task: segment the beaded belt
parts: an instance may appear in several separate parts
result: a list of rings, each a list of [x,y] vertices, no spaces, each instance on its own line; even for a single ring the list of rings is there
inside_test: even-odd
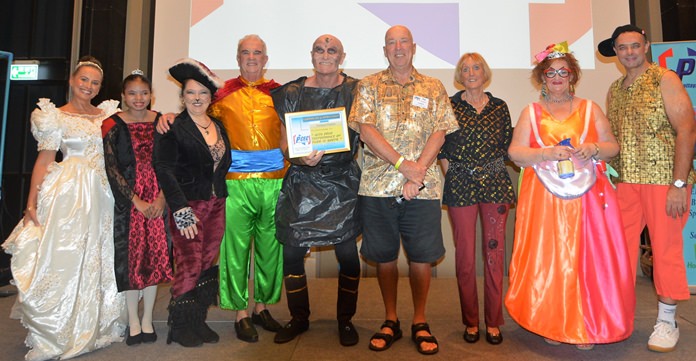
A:
[[[466,175],[471,176],[478,180],[490,175],[506,171],[505,163],[503,156],[498,158],[485,164],[469,167],[462,163],[454,162],[449,162],[448,173],[451,172],[456,175]]]

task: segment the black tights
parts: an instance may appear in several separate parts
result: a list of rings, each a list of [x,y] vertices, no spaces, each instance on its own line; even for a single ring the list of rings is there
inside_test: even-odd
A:
[[[359,277],[360,273],[360,263],[358,255],[356,241],[350,240],[335,245],[334,252],[339,264],[340,273],[349,277]],[[304,261],[308,248],[306,247],[296,247],[285,245],[283,251],[283,268],[284,276],[293,275],[301,275],[305,274],[305,268]]]

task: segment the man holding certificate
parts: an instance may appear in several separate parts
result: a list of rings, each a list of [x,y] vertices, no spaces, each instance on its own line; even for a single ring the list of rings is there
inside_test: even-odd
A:
[[[302,77],[272,91],[272,97],[277,113],[283,123],[281,127],[281,149],[299,149],[303,146],[316,146],[319,142],[324,148],[314,148],[299,156],[288,150],[285,155],[291,163],[283,182],[276,208],[276,238],[284,244],[283,257],[283,270],[287,301],[292,318],[275,336],[275,343],[286,343],[308,330],[310,312],[304,259],[310,247],[333,245],[340,267],[338,286],[337,317],[340,344],[351,347],[359,342],[358,334],[351,320],[356,311],[357,295],[360,276],[360,263],[355,240],[362,230],[357,210],[360,170],[355,158],[359,141],[357,133],[347,128],[345,116],[350,112],[357,80],[342,73],[339,68],[346,56],[341,41],[332,35],[322,35],[313,43],[311,55],[315,73],[309,77]],[[317,138],[341,141],[321,141]],[[335,145],[329,143],[344,143]]]
[[[385,308],[385,321],[370,341],[369,348],[375,351],[384,351],[403,335],[397,315],[398,257],[402,239],[405,252],[409,260],[409,274],[414,310],[411,331],[412,340],[421,354],[438,353],[439,347],[426,322],[425,311],[432,265],[445,255],[441,231],[441,176],[436,157],[445,139],[445,135],[459,129],[445,89],[439,80],[425,76],[416,71],[412,63],[416,48],[410,29],[403,26],[394,26],[387,31],[383,51],[389,62],[389,68],[365,78],[359,82],[352,113],[349,118],[351,127],[357,130],[366,145],[359,193],[361,218],[364,226],[361,254],[367,259],[377,263],[377,274]],[[405,201],[395,202],[402,197]]]

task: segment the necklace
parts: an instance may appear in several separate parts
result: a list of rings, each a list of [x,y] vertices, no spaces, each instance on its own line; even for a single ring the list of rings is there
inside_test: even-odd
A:
[[[204,131],[206,135],[208,135],[210,134],[208,130],[212,123],[212,119],[211,122],[210,120],[207,126],[203,126],[194,120],[192,119],[194,123]]]
[[[479,112],[486,105],[488,101],[488,97],[484,95],[480,100],[480,101],[475,103],[474,101],[468,98],[470,97],[465,97],[465,100],[473,107]],[[479,104],[477,105],[476,103],[477,103]]]
[[[561,101],[555,100],[551,100],[550,102],[559,104],[565,102],[565,101],[569,101],[569,114],[572,113],[573,96],[569,94],[569,98],[565,100]],[[546,106],[550,115],[555,119],[560,120],[560,119],[555,116],[551,110],[551,109],[548,97],[544,97],[545,103],[546,101]]]
[[[567,94],[567,95],[561,98],[552,98],[548,95],[544,95],[544,99],[548,104],[548,102],[553,103],[563,103],[570,100],[571,104],[574,97],[574,96],[570,94]]]

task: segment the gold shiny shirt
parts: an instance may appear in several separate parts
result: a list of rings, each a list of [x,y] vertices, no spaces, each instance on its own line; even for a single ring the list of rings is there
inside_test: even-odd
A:
[[[652,63],[649,68],[642,74],[627,88],[621,87],[625,76],[618,79],[610,86],[611,102],[608,108],[608,116],[612,130],[620,146],[620,154],[610,163],[619,173],[619,182],[639,184],[658,184],[667,185],[673,182],[673,172],[676,134],[668,120],[660,88],[661,77],[669,70],[660,67]],[[687,183],[694,183],[695,175],[692,169]]]
[[[246,86],[226,96],[212,105],[209,113],[222,121],[228,134],[232,150],[252,151],[257,150],[268,150],[280,147],[280,121],[273,105],[272,98],[254,87],[268,81],[263,78],[253,83],[241,78]],[[243,173],[239,172],[231,172],[227,174],[227,179],[245,179],[254,178],[277,179],[283,178],[289,164],[285,161],[285,168],[276,171]]]
[[[372,124],[391,146],[406,159],[414,161],[419,158],[431,134],[441,130],[448,134],[459,128],[446,91],[440,80],[422,75],[414,69],[409,82],[403,86],[395,81],[389,69],[366,77],[359,82],[358,89],[349,118],[349,126],[359,132],[359,124]],[[390,163],[378,158],[367,145],[364,150],[361,180],[359,190],[360,195],[376,197],[392,197],[400,195],[406,180]],[[419,194],[418,199],[440,199],[442,190],[440,167],[434,161],[425,177],[426,188]]]

